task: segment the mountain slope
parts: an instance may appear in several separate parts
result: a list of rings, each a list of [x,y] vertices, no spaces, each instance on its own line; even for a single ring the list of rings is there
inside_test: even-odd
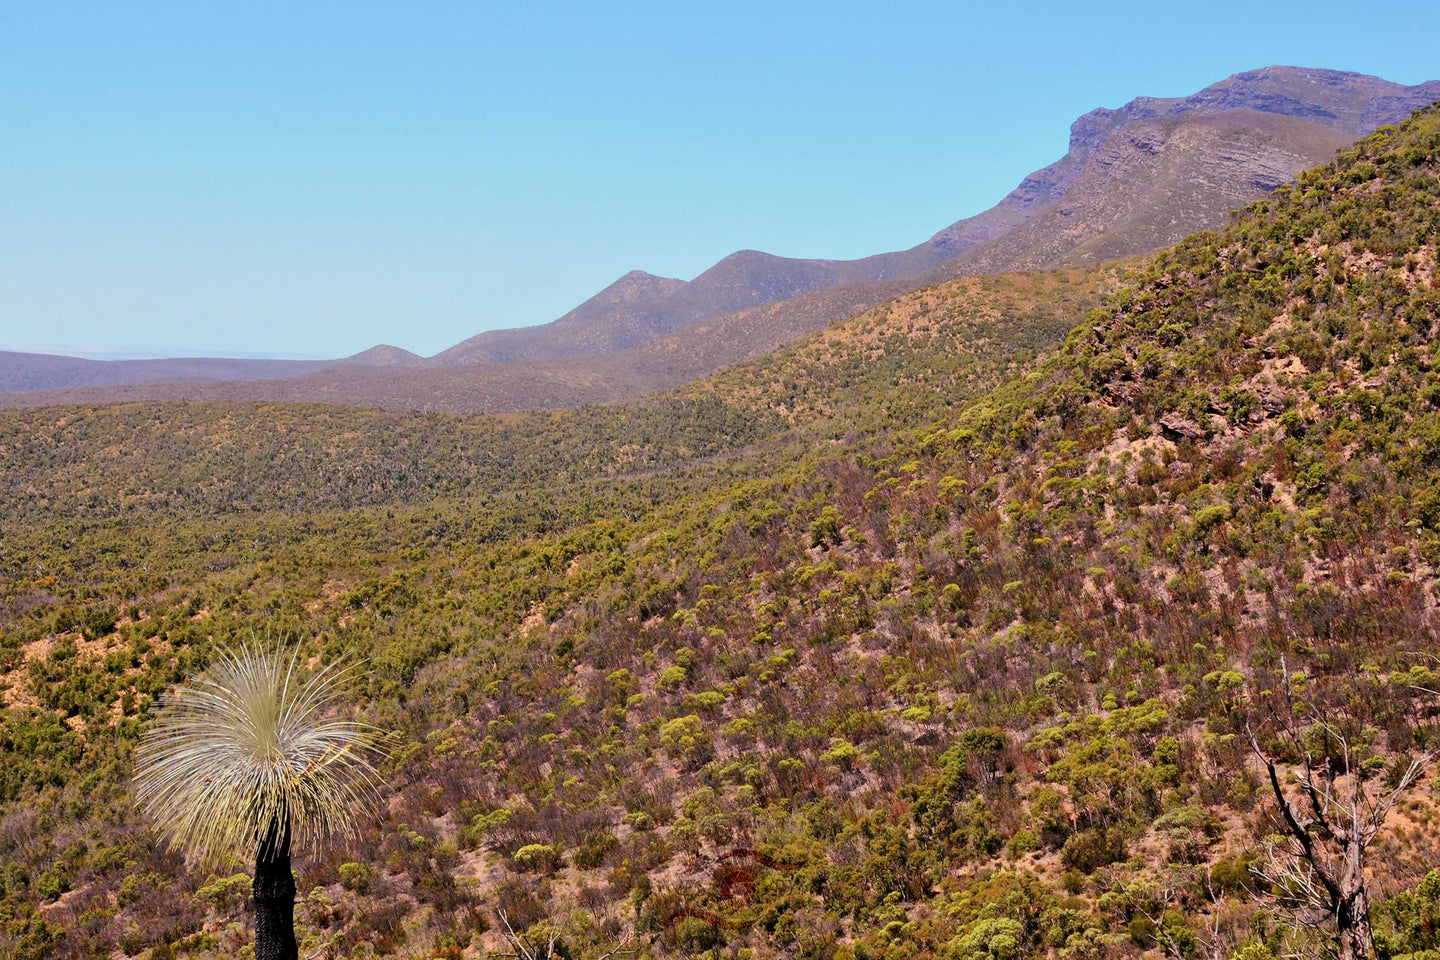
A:
[[[707,458],[732,455],[803,422],[812,427],[833,419],[847,432],[866,426],[844,412],[885,393],[895,369],[916,382],[933,383],[958,367],[968,370],[963,381],[946,381],[945,397],[924,407],[949,406],[1003,381],[1002,373],[1058,342],[1074,320],[1117,284],[1113,270],[1093,270],[964,279],[920,291],[861,314],[786,350],[743,364],[695,385],[631,403],[591,409],[498,418],[478,418],[357,410],[317,405],[208,403],[175,405],[128,404],[16,411],[0,418],[0,512],[13,523],[47,516],[89,520],[177,513],[211,515],[322,504],[337,508],[422,501],[439,493],[487,496],[563,477],[570,481],[679,468]],[[873,338],[890,329],[883,344]]]
[[[1232,108],[1220,112],[1203,111],[1132,121],[1097,145],[1058,201],[999,238],[947,263],[945,269],[955,274],[998,272],[1097,262],[1166,247],[1198,229],[1220,227],[1227,213],[1290,180],[1298,171],[1324,161],[1355,138],[1306,119]]]
[[[591,312],[581,327],[569,316],[546,326],[482,334],[439,354],[438,363],[472,363],[511,359],[539,359],[630,347],[725,313],[788,298],[826,286],[891,280],[918,275],[1016,229],[1062,199],[1098,149],[1129,123],[1205,111],[1245,111],[1292,118],[1298,123],[1274,126],[1258,134],[1270,154],[1256,158],[1219,151],[1196,157],[1201,166],[1227,161],[1243,168],[1221,178],[1250,188],[1215,197],[1222,212],[1259,195],[1304,168],[1327,158],[1330,151],[1384,124],[1402,121],[1411,111],[1440,98],[1440,80],[1410,87],[1359,74],[1293,67],[1272,67],[1234,75],[1185,98],[1138,98],[1116,110],[1095,110],[1073,124],[1069,151],[1063,159],[1031,175],[994,208],[951,225],[909,250],[849,261],[791,259],[753,251],[734,253],[694,280],[656,296],[632,298],[608,315]],[[1121,223],[1110,223],[1112,256],[1125,256],[1154,249],[1209,224],[1190,219],[1179,198],[1158,212],[1179,226],[1159,240],[1142,232],[1131,240]],[[1068,260],[1034,243],[1039,231],[1014,244],[1026,251],[1005,268],[1057,266]],[[1329,138],[1306,124],[1336,133]],[[1172,200],[1160,193],[1152,201]]]
[[[625,322],[615,322],[637,304],[647,304],[662,300],[688,285],[682,280],[657,277],[638,270],[630,272],[564,316],[547,326],[552,335],[573,340],[576,352],[597,353],[612,349],[626,338]],[[497,363],[539,359],[552,353],[536,343],[534,334],[528,327],[485,332],[455,345],[432,358],[433,363],[444,365],[455,363]]]
[[[725,368],[763,355],[889,299],[946,279],[936,270],[918,279],[829,287],[795,298],[726,315],[636,347],[599,356],[434,369],[409,367],[399,377],[392,372],[344,371],[278,381],[244,383],[168,382],[92,390],[44,391],[0,396],[0,409],[57,405],[127,402],[220,401],[232,402],[319,402],[389,409],[452,413],[506,413],[614,403],[684,384]],[[1047,282],[1042,277],[996,276],[999,289]],[[1106,271],[1076,280],[1076,297],[1088,297]]]
[[[1138,97],[1117,110],[1098,109],[1077,120],[1072,129],[1072,147],[1096,146],[1117,130],[1131,121],[1176,115],[1198,110],[1252,110],[1311,120],[1355,138],[1405,118],[1409,113],[1440,98],[1440,79],[1409,87],[1354,72],[1287,66],[1273,66],[1236,74],[1183,98]]]
[[[1412,112],[1440,98],[1440,80],[1407,87],[1375,77],[1339,71],[1283,66],[1276,66],[1235,74],[1183,99],[1139,97],[1118,109],[1099,108],[1073,122],[1067,156],[1030,176],[997,206],[976,217],[951,225],[931,239],[930,246],[943,246],[953,256],[982,245],[1034,216],[1065,196],[1076,176],[1099,147],[1132,122],[1202,111],[1240,110],[1297,118],[1344,134],[1346,143],[1383,125],[1400,122]]]
[[[387,344],[381,344],[346,358],[333,362],[332,366],[357,367],[390,367],[412,363],[421,360],[420,356],[402,348]]]
[[[306,656],[367,655],[357,707],[400,736],[382,811],[355,844],[300,863],[297,917],[308,956],[412,950],[466,958],[501,950],[495,913],[587,960],[628,943],[652,956],[1068,958],[1332,956],[1325,917],[1292,921],[1264,869],[1279,823],[1246,733],[1272,753],[1286,747],[1276,717],[1307,728],[1282,757],[1282,785],[1307,751],[1317,771],[1357,770],[1372,790],[1393,789],[1416,760],[1425,778],[1384,821],[1368,861],[1377,956],[1420,957],[1438,948],[1440,833],[1432,748],[1440,731],[1440,603],[1440,109],[1432,108],[1150,261],[1044,357],[1008,378],[1013,328],[1032,329],[1031,304],[1063,288],[1062,277],[961,280],[916,293],[710,382],[627,407],[485,420],[314,408],[111,408],[7,412],[0,475],[0,663],[5,671],[0,731],[0,856],[6,864],[0,948],[21,959],[66,955],[237,956],[245,939],[242,876],[190,866],[162,850],[130,805],[126,759],[155,696],[224,641],[261,627],[295,637]],[[547,460],[565,436],[582,446],[623,412],[637,428],[668,409],[673,471],[606,474],[631,453],[623,430],[570,463]],[[725,460],[682,454],[696,438],[716,435],[729,412],[766,411],[795,426]],[[517,464],[486,432],[531,429],[532,460]],[[137,428],[144,445],[194,465],[180,484],[134,449]],[[1009,283],[1019,315],[976,308],[983,285]],[[390,487],[370,472],[401,439]],[[347,473],[347,437],[363,442],[362,471]],[[114,452],[110,470],[89,463],[83,446]]]
[[[1273,189],[1301,169],[1330,157],[1345,141],[1345,135],[1307,120],[1254,110],[1180,112],[1127,123],[1098,144],[1085,143],[1090,128],[1082,127],[1085,159],[1066,176],[1064,197],[997,239],[916,277],[834,286],[717,317],[629,349],[561,359],[430,369],[407,369],[401,378],[381,372],[328,373],[266,383],[176,383],[107,390],[0,396],[0,405],[191,399],[314,401],[457,412],[502,412],[613,402],[682,383],[768,351],[889,298],[945,279],[1133,256],[1174,242],[1195,229],[1221,227],[1229,210]],[[588,313],[588,322],[613,322],[615,314],[601,310]]]

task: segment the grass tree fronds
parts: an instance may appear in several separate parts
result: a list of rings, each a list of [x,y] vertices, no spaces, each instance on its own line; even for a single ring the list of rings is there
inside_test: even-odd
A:
[[[254,849],[272,825],[289,823],[295,845],[310,849],[325,839],[353,839],[359,815],[379,801],[379,779],[373,764],[382,753],[383,735],[365,723],[334,717],[329,711],[360,663],[337,661],[303,677],[296,653],[252,640],[237,649],[224,649],[204,672],[192,676],[164,701],[136,750],[135,780],[138,803],[169,842],[206,858]]]

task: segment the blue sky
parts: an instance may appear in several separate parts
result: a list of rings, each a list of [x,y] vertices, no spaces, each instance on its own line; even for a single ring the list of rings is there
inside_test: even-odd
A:
[[[959,3],[365,3],[0,3],[0,347],[118,355],[217,354],[344,355],[384,341],[429,354],[482,330],[553,320],[630,268],[689,279],[732,250],[750,247],[792,256],[851,257],[911,246],[952,221],[990,206],[1025,174],[1063,154],[1070,120],[1097,106],[1117,106],[1136,95],[1181,96],[1234,72],[1280,62],[1356,70],[1411,84],[1440,76],[1440,8],[1430,3],[1388,3],[1379,16],[1352,2],[1291,4]]]

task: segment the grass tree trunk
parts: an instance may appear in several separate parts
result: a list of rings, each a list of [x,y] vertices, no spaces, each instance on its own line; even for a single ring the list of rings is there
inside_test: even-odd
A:
[[[291,844],[290,825],[286,816],[284,823],[272,822],[259,846],[252,888],[256,915],[255,960],[298,960],[298,946],[294,929],[294,908],[296,888],[291,868]]]

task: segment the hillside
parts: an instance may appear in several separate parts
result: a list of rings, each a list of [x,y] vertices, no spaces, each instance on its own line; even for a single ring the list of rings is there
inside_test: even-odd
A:
[[[1074,122],[1067,156],[1028,177],[994,208],[951,225],[912,249],[849,261],[782,258],[754,250],[734,253],[689,282],[632,271],[557,321],[541,326],[482,333],[420,363],[403,351],[375,364],[355,361],[277,369],[280,381],[249,361],[220,363],[212,377],[189,361],[97,364],[77,360],[58,370],[54,362],[0,357],[0,406],[129,401],[221,400],[341,403],[399,409],[478,413],[558,408],[619,400],[666,388],[765,352],[883,300],[953,277],[1084,264],[1145,254],[1173,243],[1194,230],[1219,227],[1228,211],[1266,193],[1360,135],[1440,96],[1440,81],[1409,87],[1358,74],[1274,66],[1233,76],[1184,99],[1139,98],[1116,110],[1096,110]]]
[[[391,367],[413,363],[423,359],[410,351],[388,344],[381,344],[335,362],[335,366]]]
[[[1128,123],[1097,146],[1056,203],[995,240],[949,262],[945,269],[955,274],[987,273],[1093,263],[1162,248],[1197,230],[1221,226],[1227,213],[1289,181],[1296,172],[1327,159],[1354,137],[1310,120],[1240,109],[1167,115]]]
[[[21,528],[51,520],[151,520],[169,513],[198,517],[417,503],[450,496],[486,496],[670,470],[741,452],[803,424],[806,439],[837,428],[842,436],[882,427],[869,408],[892,390],[890,378],[901,374],[940,393],[920,406],[932,414],[994,385],[1041,350],[1059,342],[1075,317],[1094,307],[1117,282],[1114,270],[970,278],[910,294],[853,318],[811,339],[694,385],[630,404],[492,418],[349,409],[322,405],[204,403],[177,405],[128,404],[15,411],[0,418],[0,532],[16,538]],[[903,317],[906,327],[877,340]]]
[[[590,354],[607,352],[641,340],[644,335],[643,329],[634,328],[630,310],[664,299],[691,285],[677,279],[658,277],[636,269],[628,273],[596,295],[546,327],[551,336],[569,338],[574,344],[573,352]],[[553,355],[553,350],[538,344],[535,332],[529,327],[491,331],[470,338],[436,355],[431,361],[439,366],[458,363],[504,363],[540,359]]]
[[[884,272],[863,262],[798,260],[747,250],[733,253],[688,283],[672,280],[658,297],[635,297],[604,311],[585,311],[590,302],[559,320],[541,327],[483,333],[436,355],[432,362],[445,366],[601,354],[638,345],[720,315],[833,285],[879,279]]]
[[[0,662],[6,668],[0,777],[0,950],[15,956],[233,957],[246,940],[236,864],[186,865],[158,848],[126,797],[127,754],[155,696],[221,642],[260,628],[295,638],[316,656],[357,649],[370,659],[358,701],[369,719],[399,732],[384,813],[357,844],[303,864],[297,913],[307,956],[473,956],[498,948],[497,909],[538,938],[557,928],[568,956],[595,958],[633,936],[648,956],[871,958],[1327,956],[1331,924],[1295,925],[1265,871],[1275,805],[1245,737],[1248,721],[1293,772],[1273,716],[1294,717],[1325,770],[1353,763],[1375,792],[1397,786],[1413,759],[1423,770],[1368,851],[1376,948],[1392,960],[1438,949],[1440,820],[1431,749],[1440,730],[1436,582],[1440,553],[1440,340],[1440,109],[1432,108],[1147,262],[1098,307],[1062,323],[1050,305],[1106,279],[1088,275],[957,280],[889,304],[655,404],[495,419],[224,405],[16,411],[0,416]],[[635,450],[605,425],[674,410],[676,428]],[[393,480],[351,467],[353,445],[400,451]],[[476,460],[507,429],[529,439],[487,467]],[[310,439],[255,447],[287,422]],[[756,415],[753,441],[713,424]],[[196,468],[173,476],[148,452]],[[638,471],[616,464],[670,449]]]

